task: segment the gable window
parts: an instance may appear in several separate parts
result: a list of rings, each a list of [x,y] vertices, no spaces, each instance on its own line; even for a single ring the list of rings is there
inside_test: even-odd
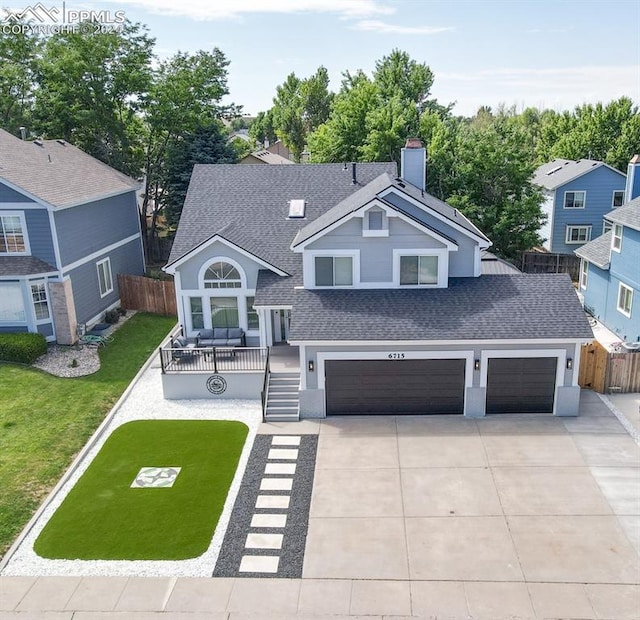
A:
[[[25,224],[22,215],[18,214],[5,214],[0,216],[0,254],[22,254],[27,253],[27,246],[25,232]]]
[[[238,309],[237,297],[212,297],[210,300],[212,323],[212,328],[236,328],[240,327]]]
[[[353,260],[351,256],[340,257],[334,256],[317,256],[315,259],[315,286],[353,286]]]
[[[371,210],[368,213],[368,226],[369,230],[382,230],[383,226],[383,211]]]
[[[627,317],[630,317],[631,315],[633,296],[633,289],[622,283],[619,283],[618,299],[617,304],[617,310]]]
[[[31,284],[31,292],[34,309],[37,321],[41,321],[48,320],[50,317],[49,305],[47,295],[46,286],[44,282]]]
[[[99,287],[101,297],[104,297],[113,291],[113,285],[111,267],[109,257],[96,263]]]
[[[565,192],[564,199],[564,209],[581,209],[585,207],[586,191],[573,191],[571,192]]]
[[[566,244],[581,244],[590,241],[591,237],[591,226],[566,226]]]
[[[241,276],[237,268],[227,262],[221,261],[216,261],[208,267],[204,275],[204,288],[242,288],[242,283]]]
[[[400,256],[400,285],[436,285],[438,282],[438,256]]]
[[[589,262],[583,259],[581,263],[580,280],[580,289],[586,289],[587,287],[588,278]]]
[[[389,235],[388,224],[387,218],[383,210],[376,208],[371,208],[364,214],[363,229],[363,237],[385,237]]]
[[[605,234],[613,229],[613,223],[608,220],[604,219],[603,222],[603,234]]]
[[[625,191],[623,190],[616,190],[613,192],[612,207],[613,208],[621,207],[624,202]]]
[[[203,303],[201,297],[189,297],[190,304],[191,322],[193,330],[204,328],[204,322]]]
[[[623,229],[622,225],[618,224],[614,224],[613,228],[612,243],[612,249],[617,252],[621,252],[622,241]]]
[[[255,296],[249,296],[246,298],[247,314],[247,326],[248,330],[259,330],[259,320],[257,310],[255,310],[253,306],[255,301]]]
[[[20,282],[0,282],[0,322],[4,322],[19,323],[26,322],[26,314],[25,312],[21,286]]]

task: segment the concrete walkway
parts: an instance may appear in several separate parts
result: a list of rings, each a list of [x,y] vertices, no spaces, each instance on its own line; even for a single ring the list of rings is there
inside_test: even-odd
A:
[[[83,577],[0,577],[0,618],[160,620],[167,618],[198,620],[378,619],[435,618],[452,620],[556,619],[639,620],[640,609],[640,448],[596,393],[583,392],[580,418],[563,419],[546,416],[496,416],[476,421],[455,417],[353,417],[314,422],[262,425],[259,432],[266,434],[318,434],[318,450],[302,579]]]

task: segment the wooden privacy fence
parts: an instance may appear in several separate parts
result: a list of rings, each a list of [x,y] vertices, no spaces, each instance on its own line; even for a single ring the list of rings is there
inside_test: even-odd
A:
[[[137,276],[118,274],[118,282],[122,307],[127,309],[153,313],[157,314],[177,316],[177,308],[174,281],[159,280],[142,276]]]
[[[574,255],[570,255],[531,251],[533,252],[524,252],[521,257],[520,268],[524,273],[568,273],[574,282],[578,280],[580,264],[580,259]]]
[[[609,353],[599,342],[595,341],[593,343],[582,346],[581,353],[579,379],[579,385],[583,388],[591,389],[599,393],[616,392],[640,392],[640,352]]]

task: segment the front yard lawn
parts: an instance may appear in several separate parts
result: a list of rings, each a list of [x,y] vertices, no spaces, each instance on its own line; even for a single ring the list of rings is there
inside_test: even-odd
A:
[[[100,350],[101,369],[93,375],[72,379],[54,377],[38,370],[20,365],[0,363],[0,498],[0,555],[2,555],[71,462],[73,457],[83,446],[151,353],[175,324],[175,318],[143,314],[136,314],[114,333],[114,342]]]
[[[47,524],[34,545],[36,553],[44,558],[100,560],[178,560],[196,557],[207,551],[232,482],[248,430],[245,424],[228,421],[144,420],[131,422],[117,428],[107,440],[94,460]],[[159,488],[131,488],[142,468],[154,468],[140,484],[160,484]],[[167,486],[168,478],[159,474],[158,468],[168,468],[167,475],[178,473],[172,486]]]

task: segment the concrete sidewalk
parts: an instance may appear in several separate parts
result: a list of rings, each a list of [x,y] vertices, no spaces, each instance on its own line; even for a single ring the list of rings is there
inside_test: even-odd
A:
[[[314,620],[435,618],[453,620],[560,619],[639,620],[640,609],[640,449],[599,396],[584,391],[579,418],[521,415],[494,416],[475,421],[451,416],[397,417],[354,417],[261,426],[258,433],[318,433],[318,450],[302,579],[86,577],[0,577],[0,619],[147,620],[169,618],[189,620]]]

